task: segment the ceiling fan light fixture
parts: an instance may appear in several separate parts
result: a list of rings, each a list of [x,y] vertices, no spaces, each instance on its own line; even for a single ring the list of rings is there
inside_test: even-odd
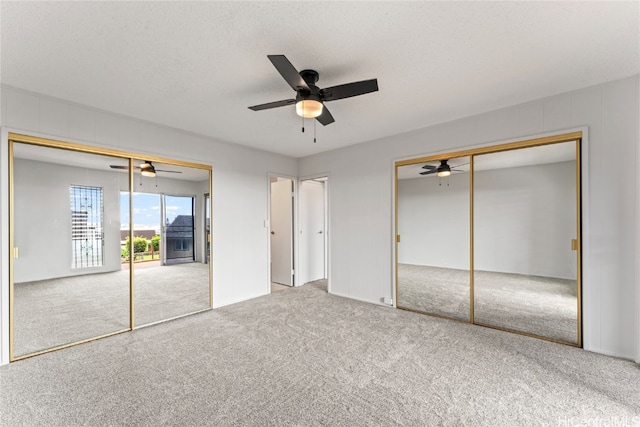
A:
[[[446,177],[451,175],[451,169],[449,165],[447,164],[447,160],[443,160],[440,165],[437,169],[437,176],[440,177]]]
[[[147,177],[154,177],[156,176],[156,172],[154,166],[148,161],[146,161],[140,165],[141,175]]]
[[[323,110],[323,104],[319,101],[312,99],[302,100],[296,102],[296,113],[300,116],[304,118],[315,118],[321,115]]]
[[[156,175],[155,169],[152,167],[148,168],[146,168],[141,170],[141,175],[147,177],[155,177]]]

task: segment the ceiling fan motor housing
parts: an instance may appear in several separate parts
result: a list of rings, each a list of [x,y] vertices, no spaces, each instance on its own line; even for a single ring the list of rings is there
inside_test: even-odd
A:
[[[300,75],[305,81],[308,85],[315,85],[319,79],[319,73],[314,70],[307,69],[300,71]]]
[[[322,102],[321,98],[317,92],[309,92],[303,89],[298,91],[296,98],[296,103],[300,101],[307,100],[313,100],[322,103]]]

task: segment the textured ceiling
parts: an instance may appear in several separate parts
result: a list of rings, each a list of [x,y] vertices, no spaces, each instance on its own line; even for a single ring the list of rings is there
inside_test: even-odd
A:
[[[228,141],[297,157],[325,151],[640,73],[640,6],[638,2],[227,2],[2,2],[1,7],[1,83]],[[380,92],[328,103],[336,122],[325,127],[317,125],[318,143],[313,143],[313,121],[307,120],[307,133],[300,133],[301,120],[292,106],[253,113],[247,106],[290,98],[295,95],[265,56],[269,54],[285,54],[297,69],[312,68],[320,72],[319,87],[378,77]]]

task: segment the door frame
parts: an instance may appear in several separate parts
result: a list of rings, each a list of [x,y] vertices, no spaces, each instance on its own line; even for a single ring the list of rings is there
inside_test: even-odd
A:
[[[298,236],[298,181],[297,177],[284,174],[268,172],[267,177],[267,219],[264,224],[267,234],[267,276],[266,287],[267,293],[271,293],[271,243],[271,178],[282,178],[291,180],[293,188],[292,236],[292,252],[293,260],[292,264],[294,272],[292,283],[292,287],[299,286],[298,282],[298,274],[295,273],[298,271],[298,245],[299,241]]]
[[[324,184],[324,211],[325,209],[324,218],[325,226],[324,230],[325,246],[325,274],[327,282],[327,292],[331,293],[332,290],[331,285],[332,282],[331,277],[331,264],[330,260],[331,252],[330,212],[330,173],[326,172],[316,174],[303,176],[298,178],[298,182],[312,180],[325,179]],[[298,237],[301,231],[299,227],[296,227],[296,237]],[[296,286],[302,286],[304,283],[298,283],[299,278],[296,277]],[[299,208],[295,210],[299,215]],[[299,255],[295,259],[300,260]]]

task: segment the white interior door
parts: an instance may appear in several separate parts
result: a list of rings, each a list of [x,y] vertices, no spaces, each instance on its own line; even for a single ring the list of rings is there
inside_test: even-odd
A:
[[[288,179],[278,178],[278,181],[271,183],[270,229],[271,265],[271,281],[277,283],[289,286],[293,286],[293,181]]]
[[[325,278],[325,195],[324,182],[320,182],[310,180],[301,182],[299,194],[300,230],[300,257],[299,264],[301,276],[301,283],[305,283],[316,280]]]

